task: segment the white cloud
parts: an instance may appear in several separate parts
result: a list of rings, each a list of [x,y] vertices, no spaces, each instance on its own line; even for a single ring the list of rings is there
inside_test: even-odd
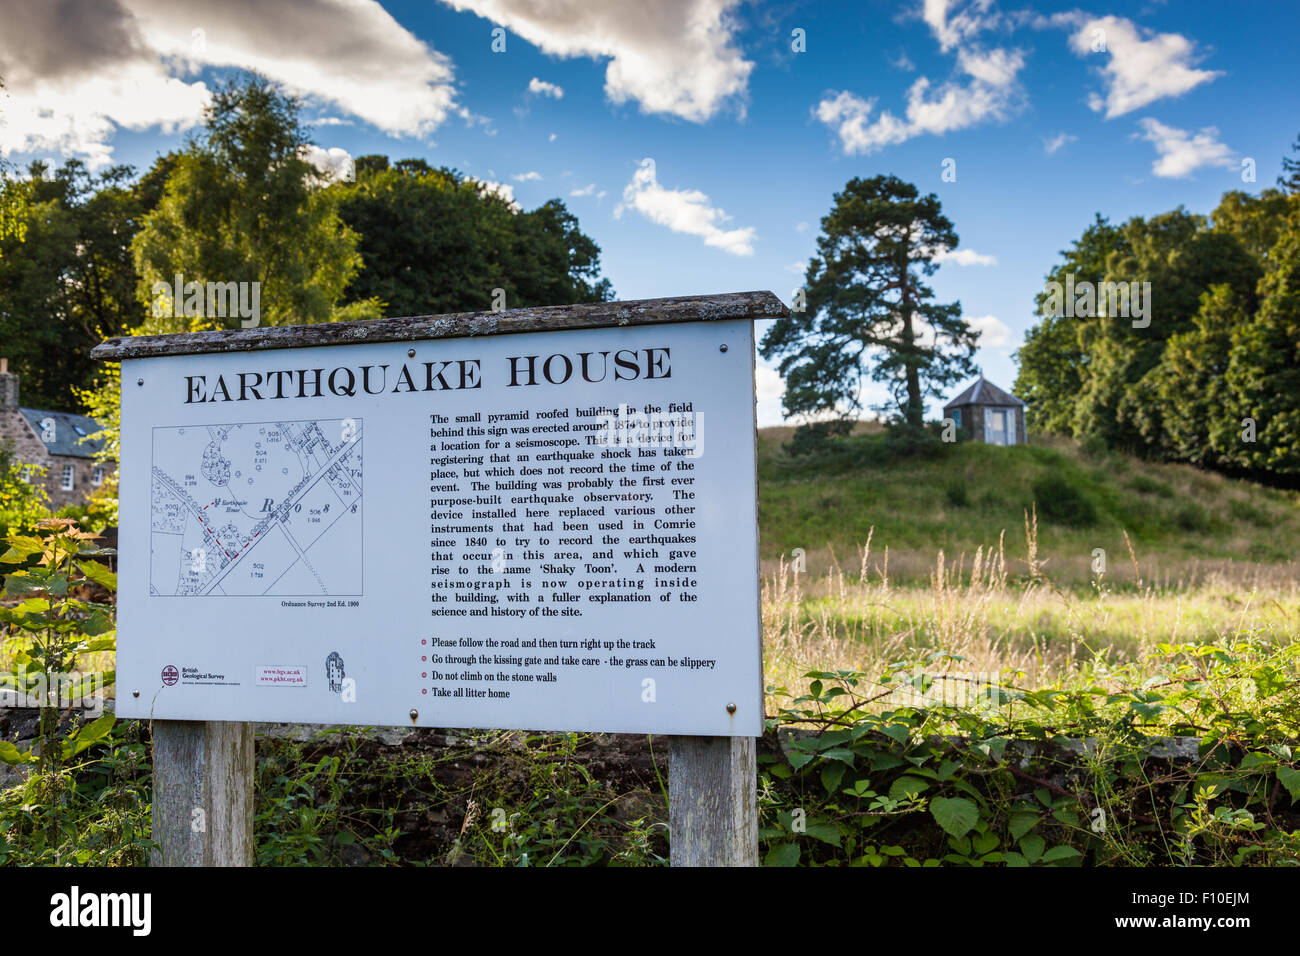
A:
[[[808,223],[805,221],[801,221],[795,225],[795,232],[803,234],[808,228]]]
[[[945,52],[972,38],[980,32],[997,26],[1002,20],[996,12],[990,13],[991,0],[923,0],[921,15],[940,44],[941,51]]]
[[[940,264],[951,263],[960,266],[992,266],[997,265],[997,258],[992,255],[981,254],[971,249],[962,249],[958,250],[944,250],[937,252],[934,256],[934,261]]]
[[[729,103],[742,100],[753,65],[734,45],[731,11],[740,0],[663,0],[654,4],[629,3],[618,0],[446,0],[455,9],[469,10],[509,29],[551,56],[609,59],[605,76],[605,94],[615,105],[634,100],[645,113],[674,115],[697,123],[707,120]]]
[[[617,218],[627,208],[635,209],[652,222],[665,226],[673,231],[702,237],[706,244],[733,255],[752,256],[756,231],[753,227],[725,230],[719,225],[732,219],[722,209],[712,206],[707,195],[697,190],[667,189],[657,182],[654,159],[644,159],[623,193],[623,200],[614,211]]]
[[[505,202],[513,212],[519,212],[522,208],[519,203],[515,200],[512,186],[493,180],[485,180],[470,176],[465,176],[466,181],[474,184],[480,194],[497,196]]]
[[[939,135],[990,120],[1003,119],[1013,109],[1020,94],[1016,76],[1025,63],[1022,52],[1009,50],[974,51],[958,50],[958,68],[970,78],[965,84],[948,81],[930,93],[931,83],[925,76],[916,79],[908,90],[905,117],[901,119],[886,109],[872,118],[876,100],[862,98],[849,91],[842,91],[821,101],[814,109],[814,115],[837,133],[844,154],[868,154],[923,134]]]
[[[574,188],[570,193],[570,197],[579,197],[594,196],[598,199],[602,199],[607,193],[603,190],[597,190],[596,184],[592,183],[584,187]]]
[[[534,76],[529,83],[528,90],[530,94],[548,96],[557,100],[561,99],[564,94],[564,90],[558,85],[543,81]]]
[[[755,366],[756,413],[759,427],[783,424],[784,420],[781,401],[784,390],[784,383],[780,375],[775,369],[760,364]]]
[[[202,0],[69,0],[56,4],[0,0],[0,66],[8,91],[0,133],[0,153],[53,151],[81,157],[94,168],[112,161],[111,139],[117,129],[179,131],[198,124],[211,93],[203,81],[191,79],[200,69],[232,67],[255,70],[316,103],[328,103],[391,134],[425,135],[456,111],[451,62],[399,25],[375,0],[256,0],[226,3],[218,14]]]
[[[550,133],[548,139],[549,142],[554,142],[557,138],[557,133]]]
[[[529,171],[521,174],[515,174],[511,177],[515,180],[520,182],[539,181],[543,178],[540,173],[533,171]]]
[[[1165,125],[1152,118],[1143,118],[1138,124],[1144,129],[1140,137],[1154,144],[1158,157],[1152,168],[1154,175],[1167,178],[1184,178],[1201,166],[1214,166],[1232,168],[1237,166],[1232,150],[1218,139],[1218,130],[1214,127],[1205,127],[1195,134]]]
[[[990,315],[966,318],[968,325],[980,332],[979,345],[985,347],[1001,348],[1011,345],[1011,329],[996,316]]]
[[[1100,69],[1107,88],[1106,95],[1092,94],[1088,103],[1094,111],[1105,111],[1106,118],[1113,118],[1143,107],[1161,98],[1178,96],[1223,74],[1221,72],[1196,69],[1192,65],[1201,58],[1191,41],[1179,34],[1141,30],[1148,38],[1143,39],[1137,26],[1129,20],[1112,16],[1084,20],[1067,16],[1064,21],[1078,27],[1069,40],[1076,55],[1085,56],[1105,55],[1093,49],[1102,39],[1110,59]]]
[[[905,52],[900,52],[897,58],[887,58],[890,65],[895,68],[905,72],[915,72],[916,66],[906,54]]]
[[[1044,152],[1048,155],[1053,155],[1069,143],[1077,140],[1077,136],[1063,132],[1053,137],[1044,137],[1043,141],[1044,145]]]
[[[806,275],[807,266],[807,262],[796,262],[788,264],[784,267],[785,271],[802,277]]]
[[[327,180],[336,181],[355,181],[355,164],[352,156],[345,150],[339,147],[325,149],[309,143],[303,150],[303,158],[316,167]]]

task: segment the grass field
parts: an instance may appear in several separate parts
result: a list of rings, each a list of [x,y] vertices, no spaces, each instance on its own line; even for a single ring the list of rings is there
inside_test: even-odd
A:
[[[812,464],[788,457],[783,448],[791,429],[760,431],[760,502],[767,683],[794,688],[810,668],[876,671],[886,663],[938,650],[964,658],[950,667],[979,674],[1022,673],[1026,685],[1059,686],[1085,664],[1140,662],[1157,642],[1209,642],[1247,634],[1278,642],[1292,642],[1300,629],[1300,599],[1295,554],[1300,506],[1294,493],[1268,489],[1182,466],[1154,464],[1112,454],[1089,459],[1072,443],[1057,440],[1010,448],[970,444],[938,448],[931,458],[891,458],[867,429],[846,453]],[[1036,499],[1034,485],[1050,475],[1086,504],[1073,512]]]

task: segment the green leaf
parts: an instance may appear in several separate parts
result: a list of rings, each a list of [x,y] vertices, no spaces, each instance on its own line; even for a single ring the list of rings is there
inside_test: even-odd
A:
[[[822,753],[823,757],[829,760],[835,760],[841,762],[849,767],[853,766],[857,755],[851,750],[843,748],[833,748]]]
[[[930,801],[931,814],[940,827],[951,836],[960,837],[972,830],[978,820],[978,809],[975,803],[965,798],[959,797],[952,798],[936,797]]]
[[[842,834],[836,826],[828,822],[807,822],[805,831],[807,835],[838,848],[841,844]]]
[[[12,742],[0,740],[0,762],[12,765],[30,764],[36,761],[37,757],[30,752],[19,750]]]
[[[1277,778],[1288,791],[1292,799],[1293,804],[1300,799],[1300,771],[1289,767],[1279,767],[1276,772]]]
[[[78,569],[89,579],[112,591],[117,590],[117,578],[116,574],[97,562],[88,561],[86,562],[76,562]]]
[[[764,865],[772,867],[792,867],[797,865],[800,855],[800,850],[797,844],[791,843],[782,843],[769,850],[764,860]]]
[[[800,769],[812,760],[815,755],[811,753],[804,752],[797,750],[792,747],[787,756],[790,765],[796,770]]]
[[[17,535],[10,535],[5,539],[10,547],[0,558],[0,562],[11,564],[23,563],[30,555],[44,552],[44,544],[39,538]]]
[[[63,745],[65,759],[75,755],[87,749],[110,732],[115,722],[115,714],[106,713],[94,721],[79,728]]]
[[[81,623],[81,630],[88,636],[94,637],[104,634],[113,630],[115,626],[114,617],[102,608],[97,608]]]
[[[1042,857],[1041,862],[1045,864],[1078,857],[1082,855],[1077,848],[1062,845],[1051,848]]]
[[[892,799],[900,802],[909,799],[918,795],[930,787],[927,782],[915,777],[903,776],[894,781],[890,788],[888,796]]]
[[[1039,861],[1043,854],[1047,843],[1041,835],[1031,833],[1026,835],[1019,840],[1019,847],[1026,860],[1031,864]]]
[[[846,769],[843,763],[836,762],[823,764],[821,771],[821,781],[828,794],[834,794],[842,779]]]
[[[1037,812],[1014,812],[1010,818],[1008,831],[1012,839],[1017,841],[1036,826],[1039,820]]]

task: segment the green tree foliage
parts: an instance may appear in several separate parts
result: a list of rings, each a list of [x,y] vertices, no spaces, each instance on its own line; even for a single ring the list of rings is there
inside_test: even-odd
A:
[[[303,155],[310,141],[300,119],[300,102],[257,75],[232,80],[216,91],[205,117],[205,131],[181,152],[160,162],[157,175],[142,182],[146,190],[156,191],[159,179],[166,177],[161,193],[132,246],[139,275],[137,298],[150,311],[144,329],[153,333],[239,326],[239,315],[174,316],[170,297],[157,295],[154,288],[171,287],[177,273],[187,282],[260,283],[260,321],[263,326],[377,316],[377,304],[367,301],[340,308],[343,290],[361,266],[356,234],[337,217],[337,194]]]
[[[1061,283],[1072,272],[1075,282],[1150,281],[1149,325],[1137,328],[1127,315],[1049,316],[1046,293],[1038,296],[1039,325],[1030,331],[1018,356],[1021,368],[1015,391],[1030,401],[1030,427],[1080,438],[1096,437],[1111,446],[1272,480],[1300,473],[1300,193],[1265,188],[1258,196],[1230,190],[1208,218],[1178,210],[1112,227],[1099,217],[1047,278]]]
[[[886,384],[894,394],[894,405],[885,407],[914,430],[922,427],[925,397],[938,396],[955,382],[974,373],[972,358],[978,335],[961,316],[960,303],[934,303],[933,292],[921,279],[937,270],[936,253],[956,247],[959,240],[934,193],[921,198],[916,187],[891,175],[854,179],[835,195],[832,211],[823,219],[817,254],[806,272],[806,309],[777,320],[761,342],[761,355],[777,359],[787,387],[783,399],[786,415],[857,410],[864,377]]]
[[[11,180],[6,174],[6,162],[0,156],[0,258],[4,253],[4,240],[11,238],[21,242],[24,237],[27,214],[27,186],[19,181]],[[4,81],[0,77],[0,92],[4,89]],[[4,115],[0,111],[0,120]]]
[[[388,315],[408,315],[491,309],[494,289],[503,289],[508,308],[609,300],[614,296],[608,279],[600,278],[599,247],[579,230],[577,220],[557,198],[528,213],[454,170],[433,168],[420,159],[401,160],[391,166],[384,156],[360,156],[356,161],[356,183],[337,185],[341,219],[361,236],[359,248],[365,267],[350,282],[345,298],[351,302],[379,299]]]
[[[129,245],[139,228],[142,203],[130,183],[132,168],[118,165],[92,175],[82,163],[72,159],[54,171],[42,162],[32,163],[27,179],[6,181],[3,191],[23,193],[22,228],[0,239],[0,337],[15,371],[21,375],[23,402],[39,407],[68,408],[74,405],[73,388],[86,385],[95,370],[87,352],[102,339],[120,334],[138,321],[139,307],[134,298],[136,278]]]

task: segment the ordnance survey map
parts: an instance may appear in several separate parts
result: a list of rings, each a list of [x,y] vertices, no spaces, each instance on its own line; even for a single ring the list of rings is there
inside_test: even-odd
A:
[[[321,596],[359,595],[363,594],[363,482],[362,419],[339,419],[153,428],[152,435],[150,594],[164,596],[229,595]]]

